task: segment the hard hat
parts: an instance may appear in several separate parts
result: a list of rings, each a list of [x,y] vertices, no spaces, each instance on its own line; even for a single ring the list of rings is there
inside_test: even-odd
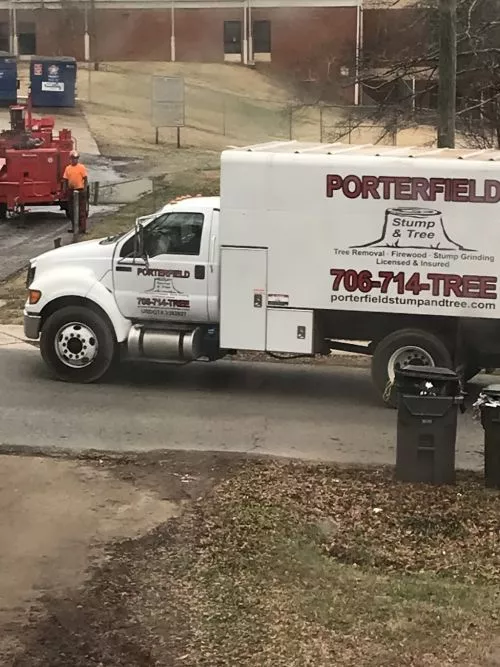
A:
[[[80,157],[78,151],[76,150],[72,150],[70,154],[70,158],[76,158],[78,159]]]

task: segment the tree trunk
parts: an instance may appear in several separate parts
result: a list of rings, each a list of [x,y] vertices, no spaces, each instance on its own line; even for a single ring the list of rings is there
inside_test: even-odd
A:
[[[456,33],[457,11],[456,0],[439,0],[440,34],[439,85],[438,102],[438,148],[455,148],[456,110],[456,84],[457,62],[457,38]]]

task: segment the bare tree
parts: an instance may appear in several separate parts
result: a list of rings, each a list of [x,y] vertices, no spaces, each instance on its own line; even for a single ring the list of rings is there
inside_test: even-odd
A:
[[[393,129],[395,122],[399,128],[422,123],[422,111],[436,108],[439,58],[439,0],[418,0],[411,10],[405,11],[405,29],[386,30],[385,40],[369,40],[363,55],[361,82],[365,91],[377,106],[372,119]],[[500,0],[457,0],[457,129],[472,144],[479,147],[500,147]],[[392,13],[395,18],[399,12],[386,12],[389,27]]]

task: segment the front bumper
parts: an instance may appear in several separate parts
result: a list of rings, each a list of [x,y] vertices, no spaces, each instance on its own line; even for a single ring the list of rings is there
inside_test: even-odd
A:
[[[24,334],[27,339],[32,340],[36,340],[39,338],[41,326],[41,321],[42,319],[40,315],[35,315],[29,314],[24,310]]]

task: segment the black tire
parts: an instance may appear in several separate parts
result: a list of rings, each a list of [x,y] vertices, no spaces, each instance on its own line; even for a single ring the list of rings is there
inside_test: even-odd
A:
[[[8,208],[6,203],[0,203],[0,220],[5,220],[7,217]]]
[[[452,355],[443,341],[437,335],[421,330],[406,329],[391,333],[378,343],[373,353],[371,367],[372,380],[379,394],[387,407],[397,407],[397,393],[390,383],[389,378],[389,362],[398,349],[414,347],[424,351],[432,360],[432,365],[442,367],[453,368]]]
[[[108,371],[112,365],[116,355],[117,346],[110,326],[102,316],[88,308],[77,306],[68,306],[57,311],[48,317],[43,326],[40,341],[40,348],[43,359],[59,379],[66,382],[81,383],[92,383],[102,378]],[[78,345],[79,332],[72,329],[78,329],[78,325],[82,334],[83,343],[87,343],[95,357],[88,365],[77,367],[66,364],[58,353],[56,347],[58,337],[62,347],[66,345],[66,355],[70,356],[74,348],[70,349],[69,346],[73,340]],[[70,325],[67,331],[74,331],[64,338],[60,337],[61,329],[66,325]],[[82,349],[78,354],[86,355]],[[84,357],[84,363],[89,358]]]

